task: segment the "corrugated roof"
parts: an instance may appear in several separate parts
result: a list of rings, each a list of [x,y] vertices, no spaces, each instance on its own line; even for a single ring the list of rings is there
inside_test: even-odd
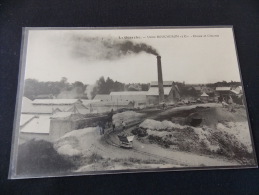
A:
[[[78,113],[79,114],[86,114],[90,113],[90,109],[89,109],[85,106],[82,104],[75,104],[66,111],[68,112],[73,112],[74,114]]]
[[[242,90],[242,86],[238,86],[235,88],[233,89],[239,93],[242,93],[243,89]]]
[[[111,96],[110,95],[102,94],[97,94],[94,98],[94,100],[98,100],[107,101],[111,100]]]
[[[35,115],[27,114],[21,114],[20,119],[20,126],[22,126],[28,122],[35,117]]]
[[[25,102],[31,103],[33,101],[28,98],[24,96],[23,95],[22,101]]]
[[[231,87],[216,87],[216,91],[230,91],[231,89]]]
[[[81,102],[84,103],[82,104],[86,106],[93,103],[97,102],[101,101],[96,99],[90,100],[84,100],[86,99],[82,100],[81,98]]]
[[[77,99],[73,99],[68,102],[67,100],[58,102],[60,101],[58,100],[65,100],[63,99],[55,99],[55,101],[52,100],[54,99],[37,99],[33,101],[32,101],[25,97],[23,97],[22,104],[21,112],[23,113],[38,114],[52,114],[53,111],[58,108],[59,109],[62,111],[66,110],[70,104],[67,103],[69,103],[78,101]],[[56,104],[59,102],[61,104]]]
[[[32,101],[32,104],[37,105],[35,104],[39,104],[43,105],[45,104],[58,105],[64,104],[66,105],[73,104],[81,100],[75,99],[34,99],[36,100]]]
[[[173,83],[173,81],[163,81],[163,85],[166,86],[171,86]],[[158,81],[153,81],[149,84],[152,86],[158,86]]]
[[[38,104],[40,105],[35,104],[37,105],[33,105],[33,107],[29,109],[26,109],[22,112],[25,113],[29,113],[33,114],[31,113],[38,114],[52,114],[57,108],[61,110],[61,111],[65,111],[71,106],[65,105],[52,105],[48,104],[44,105]]]
[[[200,86],[194,86],[193,88],[198,91],[201,91],[202,89],[202,87]]]
[[[149,91],[148,91],[147,95],[155,95],[155,96],[159,95],[159,91],[158,87],[150,87]],[[164,95],[169,95],[170,91],[171,91],[172,87],[164,87]]]
[[[145,103],[146,101],[146,96],[148,92],[149,91],[128,91],[124,92],[111,92],[110,94],[111,100],[108,101],[118,102],[116,101],[120,101],[124,102],[123,101],[127,102],[131,101],[134,102]]]
[[[201,95],[201,97],[208,97],[208,96],[204,91]]]
[[[140,95],[144,96],[149,92],[145,91],[121,91],[119,92],[112,92],[111,91],[110,96],[131,96],[131,95],[135,96]]]
[[[51,118],[61,118],[68,117],[74,113],[72,112],[58,112],[54,114]]]
[[[26,124],[22,127],[20,129],[21,132],[26,133],[49,133],[50,127],[50,117],[48,116],[40,116],[36,118],[34,118],[31,120]]]
[[[24,113],[29,113],[34,112],[34,108],[32,104],[32,101],[26,97],[23,97],[22,102],[21,112]]]
[[[237,95],[238,93],[239,95],[239,92],[235,90],[232,90],[230,91]]]
[[[92,105],[95,106],[118,106],[116,105],[121,106],[127,106],[131,103],[133,102],[131,101],[108,101],[106,102],[97,102]]]
[[[37,94],[36,99],[48,99],[53,98],[53,95],[51,94],[40,94],[42,95],[38,95]]]

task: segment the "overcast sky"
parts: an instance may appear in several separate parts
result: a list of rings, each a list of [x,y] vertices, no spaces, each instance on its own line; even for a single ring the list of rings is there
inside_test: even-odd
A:
[[[206,29],[203,28],[199,29],[184,29],[128,30],[29,30],[26,61],[26,71],[25,78],[33,78],[42,81],[58,81],[63,77],[67,77],[69,82],[80,81],[86,84],[94,84],[96,80],[102,76],[111,78],[118,81],[126,83],[147,83],[157,80],[157,75],[156,56],[142,52],[138,54],[129,53],[128,55],[116,55],[117,50],[108,47],[104,48],[100,40],[109,42],[119,43],[123,41],[118,37],[133,36],[138,36],[142,39],[133,39],[133,43],[145,43],[155,48],[162,57],[162,62],[163,80],[169,80],[190,83],[204,83],[222,81],[240,81],[237,60],[232,32],[231,28],[214,28]],[[147,36],[161,36],[166,35],[172,36],[169,38],[147,38]],[[116,57],[106,58],[101,55],[106,52]],[[187,38],[175,37],[175,35],[184,36],[188,36]],[[193,35],[202,35],[202,37],[193,37]],[[211,35],[218,35],[212,38]]]

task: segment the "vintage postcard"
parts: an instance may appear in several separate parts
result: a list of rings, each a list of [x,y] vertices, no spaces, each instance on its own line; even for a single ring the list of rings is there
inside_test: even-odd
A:
[[[13,140],[9,178],[14,179],[24,178],[136,172],[207,169],[246,168],[257,167],[245,98],[239,67],[232,26],[220,26],[218,27],[148,27],[128,28],[24,28],[16,109],[14,124]]]

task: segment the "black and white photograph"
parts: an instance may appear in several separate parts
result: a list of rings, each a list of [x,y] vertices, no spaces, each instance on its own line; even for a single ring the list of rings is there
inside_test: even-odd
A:
[[[20,74],[13,134],[11,161],[9,175],[10,179],[81,175],[182,170],[210,169],[255,168],[257,164],[239,65],[233,30],[231,26],[221,27],[175,27],[101,28],[24,28],[20,65]]]

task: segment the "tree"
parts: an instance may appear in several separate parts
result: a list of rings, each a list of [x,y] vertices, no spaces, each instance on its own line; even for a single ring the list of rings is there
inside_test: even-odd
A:
[[[83,94],[86,88],[86,84],[85,86],[82,82],[78,81],[74,81],[76,82],[72,83],[72,88],[75,88],[77,93],[79,94]]]
[[[106,94],[107,90],[106,87],[106,83],[104,77],[103,76],[101,77],[100,78],[97,82],[98,89],[98,93],[102,94]]]
[[[117,81],[115,81],[114,86],[114,91],[124,91],[125,86],[126,85]]]
[[[142,91],[148,91],[149,89],[149,84],[141,84],[141,87]]]
[[[130,91],[140,91],[135,88],[131,86],[129,86],[127,90]]]
[[[103,76],[99,78],[96,82],[94,87],[93,88],[92,93],[91,91],[91,96],[94,97],[97,95],[95,94],[105,94],[106,91],[105,86],[105,80]]]
[[[25,82],[24,92],[24,96],[32,100],[36,97],[35,96],[39,94],[40,93],[39,88],[38,89],[39,84],[38,80],[34,79],[26,79]]]
[[[72,90],[72,87],[70,83],[68,83],[68,79],[66,77],[62,77],[59,83],[59,86],[61,90]]]
[[[26,97],[33,100],[34,99],[38,97],[36,96],[42,95],[46,95],[46,97],[57,96],[62,92],[65,91],[70,91],[73,89],[75,89],[77,93],[78,93],[80,97],[82,96],[85,90],[86,86],[81,82],[77,81],[71,85],[71,84],[67,82],[67,78],[66,77],[62,77],[60,81],[52,82],[51,81],[45,82],[39,82],[38,80],[34,79],[27,79],[25,80],[24,95]]]
[[[92,90],[91,95],[93,97],[97,94],[110,94],[110,92],[115,91],[124,91],[125,86],[126,85],[117,81],[114,82],[113,80],[109,78],[109,77],[105,80],[103,76],[97,80],[95,85]]]
[[[96,86],[94,86],[90,94],[91,94],[91,96],[90,98],[89,96],[88,98],[90,99],[92,97],[93,98],[98,94],[98,87]]]
[[[60,82],[65,84],[66,82],[67,84],[68,80],[66,77],[62,77]]]

